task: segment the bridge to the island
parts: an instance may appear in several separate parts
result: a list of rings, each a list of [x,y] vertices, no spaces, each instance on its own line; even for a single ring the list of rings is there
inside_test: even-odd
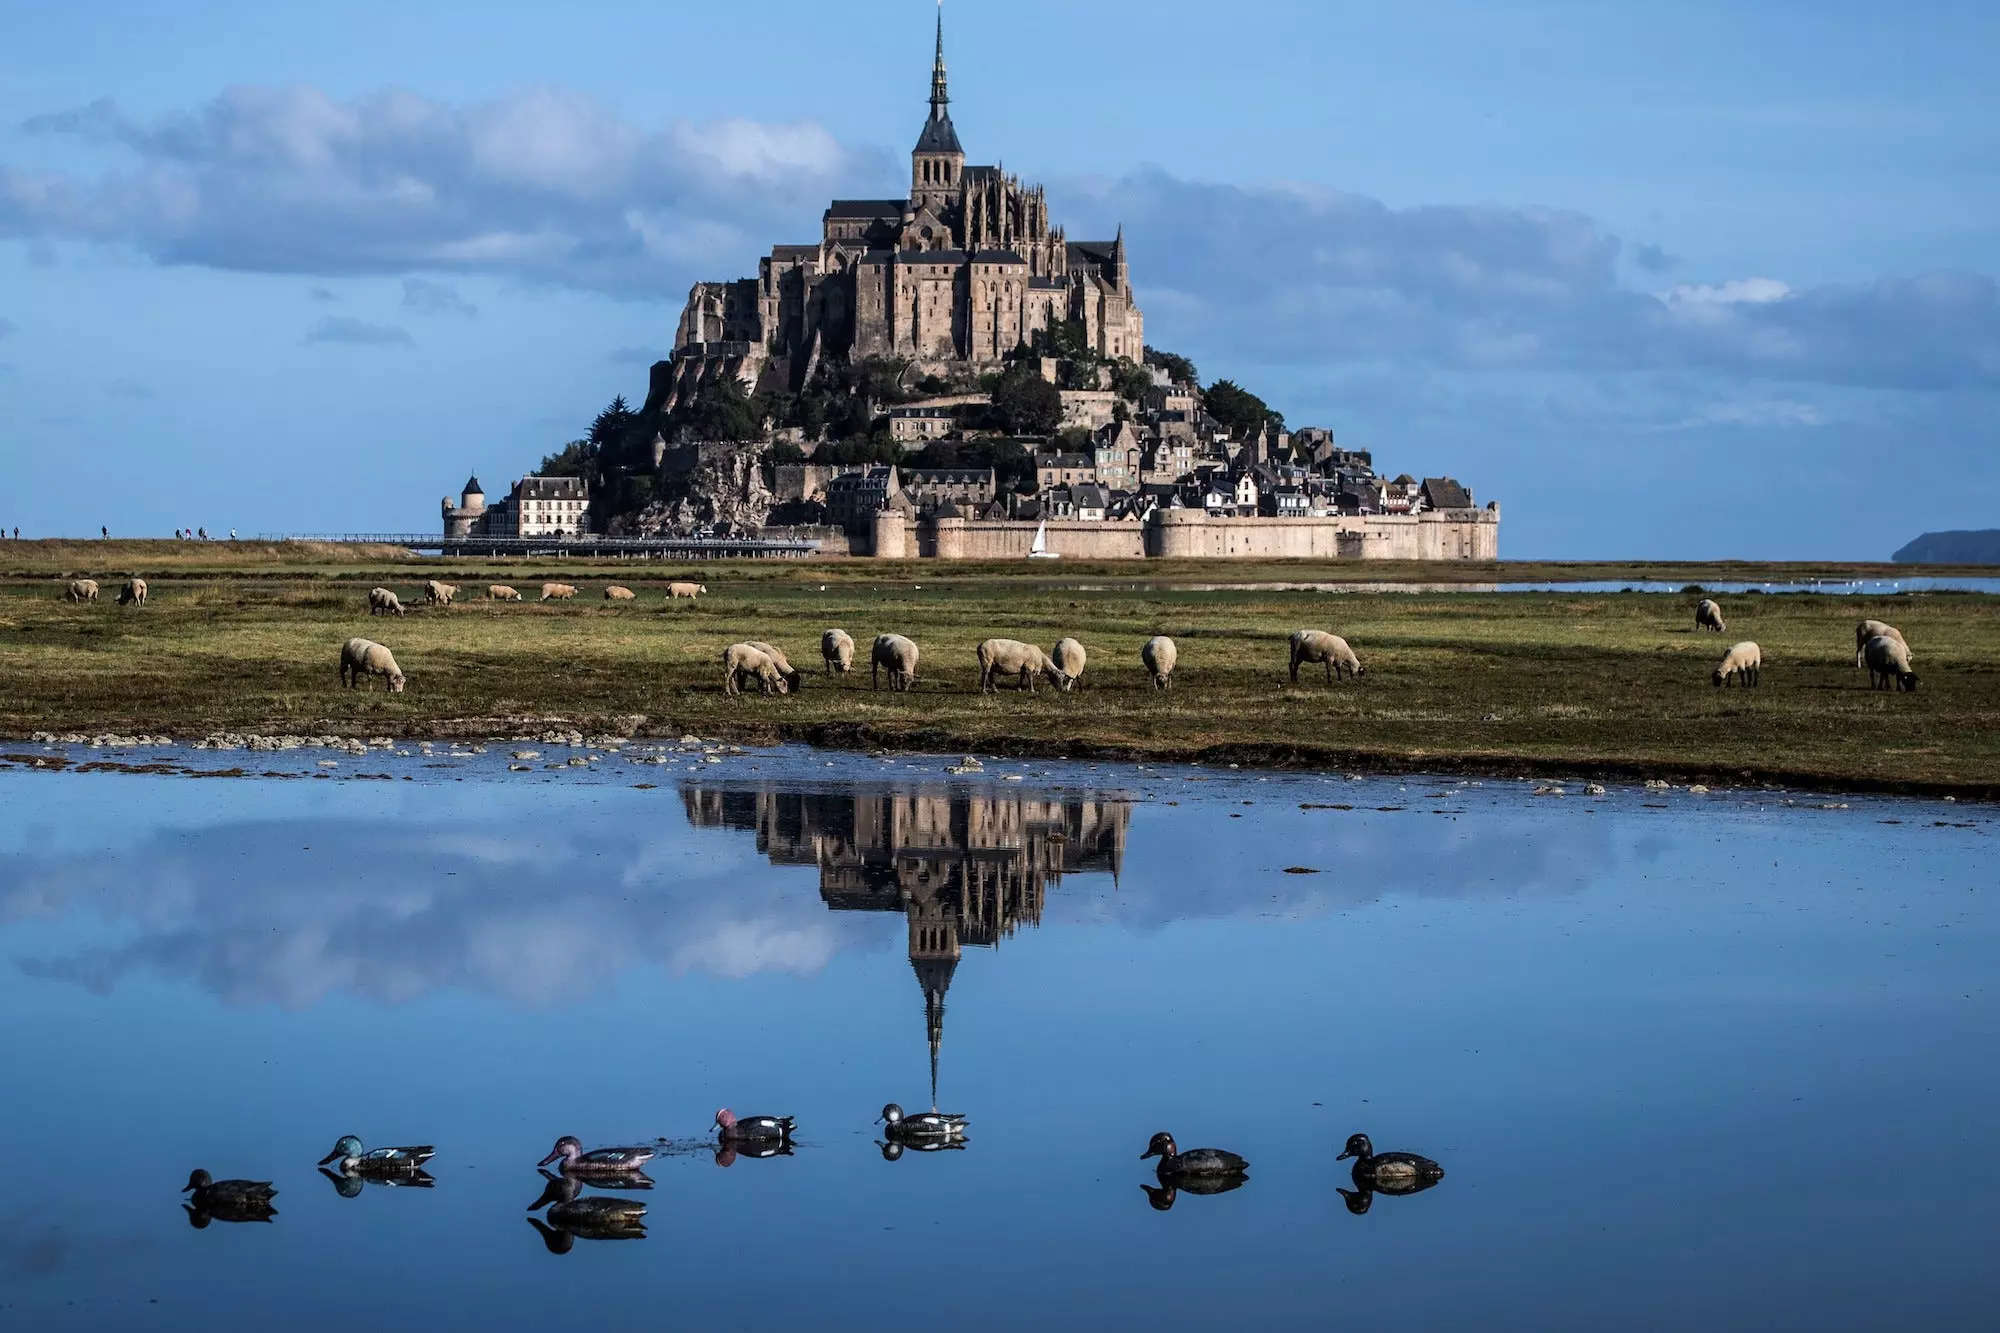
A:
[[[355,533],[258,535],[256,541],[306,541],[340,544],[400,546],[419,553],[435,552],[448,556],[511,556],[693,560],[732,558],[805,558],[819,553],[818,540],[772,540],[726,537],[618,537],[582,536],[446,537],[436,533]]]

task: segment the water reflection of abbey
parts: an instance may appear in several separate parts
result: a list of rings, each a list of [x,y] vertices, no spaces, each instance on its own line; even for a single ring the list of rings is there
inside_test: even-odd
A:
[[[1122,868],[1131,803],[1113,799],[1038,799],[888,790],[855,793],[683,788],[688,821],[697,827],[725,827],[755,832],[758,849],[777,865],[818,866],[822,898],[831,910],[901,912],[907,921],[909,959],[924,996],[934,1096],[946,995],[964,946],[994,947],[1024,924],[1039,924],[1048,887],[1066,874],[1110,872],[1116,879]]]

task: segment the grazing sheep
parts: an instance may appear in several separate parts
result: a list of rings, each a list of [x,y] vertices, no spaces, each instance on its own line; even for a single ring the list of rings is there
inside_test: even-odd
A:
[[[782,650],[766,642],[760,641],[748,641],[751,647],[755,648],[769,656],[777,667],[789,690],[795,692],[801,688],[803,679],[801,673],[794,669],[787,656]]]
[[[340,674],[343,685],[351,689],[360,684],[364,675],[377,674],[383,676],[387,692],[403,692],[406,679],[388,648],[381,644],[362,637],[352,637],[343,644],[340,662]]]
[[[721,656],[725,671],[724,693],[732,696],[740,693],[742,678],[753,675],[759,682],[761,693],[767,696],[774,693],[782,695],[788,692],[788,683],[775,662],[769,654],[747,642],[739,642],[728,647]]]
[[[1067,678],[1062,687],[1066,690],[1073,690],[1085,668],[1087,656],[1084,646],[1076,638],[1065,637],[1056,644],[1051,656],[1054,663]]]
[[[1869,672],[1871,688],[1888,690],[1893,682],[1896,688],[1902,691],[1916,691],[1918,683],[1917,675],[1911,668],[1908,647],[1900,640],[1884,635],[1871,637],[1864,647],[1864,659]]]
[[[667,595],[668,600],[694,599],[707,593],[705,584],[677,581],[668,584]]]
[[[1713,672],[1712,681],[1716,687],[1726,686],[1733,676],[1743,687],[1755,687],[1760,683],[1761,667],[1761,650],[1755,642],[1745,641],[1736,644],[1729,650]]]
[[[424,586],[426,604],[450,605],[458,591],[458,586],[443,583],[436,580],[427,580]]]
[[[635,593],[629,588],[618,585],[609,585],[604,590],[604,598],[608,601],[628,601],[635,600]]]
[[[384,587],[374,587],[368,594],[369,615],[390,614],[400,616],[405,614],[405,608],[396,593]]]
[[[979,644],[976,653],[980,669],[981,690],[985,693],[995,693],[995,677],[1002,675],[1018,677],[1018,686],[1034,692],[1036,675],[1044,676],[1059,689],[1066,688],[1067,676],[1038,646],[1007,638],[989,638]]]
[[[549,583],[545,582],[542,586],[540,600],[544,602],[551,600],[570,600],[576,596],[577,590],[574,586],[562,583]]]
[[[1864,665],[1864,652],[1867,641],[1875,637],[1887,637],[1904,644],[1908,656],[1907,642],[1901,632],[1895,627],[1879,620],[1865,619],[1858,624],[1856,630],[1856,645],[1855,664],[1857,668]]]
[[[1171,675],[1177,662],[1177,648],[1173,640],[1165,636],[1154,636],[1141,649],[1142,662],[1151,677],[1156,690],[1171,689]]]
[[[1704,598],[1698,602],[1695,611],[1695,626],[1698,631],[1705,629],[1720,633],[1726,630],[1719,605],[1712,600]]]
[[[514,588],[506,585],[489,585],[488,592],[488,599],[494,601],[520,602],[523,596]]]
[[[843,630],[834,627],[823,632],[821,646],[824,668],[827,675],[837,672],[844,674],[851,669],[855,647],[853,639]]]
[[[871,688],[880,689],[880,673],[887,670],[891,690],[900,692],[910,690],[916,676],[919,651],[916,644],[904,636],[893,634],[881,634],[874,640],[871,653]]]
[[[126,581],[117,600],[120,605],[145,605],[147,600],[148,586],[145,580],[135,576]]]
[[[70,582],[67,588],[66,599],[72,602],[96,602],[99,596],[99,584],[93,579],[78,579]]]
[[[1301,663],[1324,663],[1327,683],[1332,684],[1338,674],[1357,678],[1366,671],[1347,642],[1339,636],[1316,630],[1299,630],[1290,634],[1290,680],[1297,684]]]

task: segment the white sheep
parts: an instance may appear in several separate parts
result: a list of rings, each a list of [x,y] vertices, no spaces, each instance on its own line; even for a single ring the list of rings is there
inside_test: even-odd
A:
[[[1290,653],[1290,680],[1297,684],[1301,663],[1324,663],[1327,683],[1332,684],[1337,676],[1358,677],[1366,671],[1345,639],[1327,632],[1315,630],[1298,630],[1289,635]]]
[[[450,605],[458,590],[457,586],[443,583],[436,580],[427,580],[424,586],[426,604]]]
[[[1865,619],[1856,626],[1856,643],[1855,664],[1857,668],[1864,665],[1864,652],[1867,641],[1875,637],[1887,637],[1905,645],[1906,656],[1908,652],[1907,642],[1901,632],[1895,627],[1879,620]]]
[[[1744,641],[1733,645],[1712,673],[1712,683],[1718,687],[1726,686],[1733,677],[1744,687],[1754,687],[1760,684],[1761,666],[1761,650],[1756,642]]]
[[[385,587],[374,587],[368,595],[369,612],[371,616],[382,614],[405,615],[405,609],[396,593]]]
[[[1036,675],[1044,676],[1059,689],[1066,688],[1067,676],[1038,646],[1007,638],[990,638],[977,645],[976,654],[980,669],[981,690],[985,693],[995,693],[995,677],[1003,675],[1018,677],[1018,686],[1034,692]]]
[[[1705,598],[1699,601],[1695,609],[1695,626],[1698,631],[1705,629],[1720,633],[1726,630],[1719,605],[1712,600]]]
[[[1066,678],[1062,688],[1066,690],[1073,690],[1085,668],[1087,656],[1084,646],[1073,637],[1065,637],[1056,644],[1050,657]]]
[[[381,644],[362,637],[353,637],[346,641],[341,651],[340,674],[343,685],[351,689],[360,684],[364,675],[377,674],[383,676],[387,692],[403,692],[406,678],[389,649]]]
[[[604,598],[608,601],[628,601],[635,600],[635,593],[629,588],[619,585],[609,585],[604,590]]]
[[[1900,640],[1884,635],[1871,637],[1864,647],[1864,659],[1869,672],[1871,688],[1886,690],[1893,684],[1901,691],[1915,691],[1919,682],[1916,673],[1912,670],[1907,646]]]
[[[726,695],[740,694],[742,678],[752,676],[759,681],[761,693],[767,696],[774,693],[782,695],[788,692],[788,682],[771,656],[759,648],[747,642],[740,642],[727,647],[721,655],[725,670],[724,690]]]
[[[802,687],[803,678],[801,673],[794,668],[783,650],[767,642],[761,641],[748,641],[751,647],[755,648],[769,656],[777,667],[789,690],[796,692]]]
[[[551,600],[570,600],[576,596],[577,590],[574,586],[562,583],[546,582],[542,585],[540,600],[544,602]]]
[[[488,585],[488,599],[494,601],[520,602],[523,596],[513,587],[506,585]]]
[[[76,579],[67,584],[66,599],[72,602],[96,602],[99,597],[99,584],[93,579]]]
[[[118,604],[123,605],[145,605],[147,600],[148,586],[144,579],[134,576],[126,581],[118,597]]]
[[[669,582],[667,593],[667,600],[694,599],[708,592],[704,584],[681,581]]]
[[[1141,660],[1151,677],[1156,690],[1171,689],[1171,675],[1177,662],[1177,648],[1173,640],[1165,636],[1155,636],[1147,641],[1141,651]]]
[[[891,691],[906,691],[911,688],[916,677],[919,654],[918,646],[908,638],[895,634],[880,634],[873,642],[871,654],[871,688],[880,689],[880,673],[887,670]]]
[[[855,647],[852,637],[843,630],[836,628],[824,630],[821,640],[821,646],[824,670],[827,675],[837,672],[844,674],[851,669]]]

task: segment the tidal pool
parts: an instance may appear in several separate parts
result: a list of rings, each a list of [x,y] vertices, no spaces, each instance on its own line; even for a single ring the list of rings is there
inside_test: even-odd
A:
[[[2000,1211],[1996,1154],[1994,812],[1984,806],[1763,792],[1531,795],[1529,785],[1004,761],[882,758],[791,749],[507,772],[508,757],[257,756],[258,779],[0,770],[0,1138],[12,1157],[0,1204],[0,1324],[25,1328],[1023,1328],[1990,1328],[2000,1281],[1988,1252]],[[563,1133],[595,1145],[658,1143],[643,1223],[617,1240],[551,1224],[537,1162]],[[342,1185],[313,1165],[346,1133],[373,1145],[436,1144],[429,1188]],[[1239,1189],[1168,1196],[1140,1154],[1155,1130],[1251,1160]],[[1359,1194],[1337,1153],[1352,1132],[1439,1159],[1445,1179],[1410,1197]],[[972,1118],[964,1149],[885,1154],[872,1121],[885,1101],[923,1109],[936,1104]],[[192,1169],[277,1183],[269,1222],[191,1215],[178,1191]],[[702,1143],[717,1107],[798,1117],[792,1156],[717,1155]]]

